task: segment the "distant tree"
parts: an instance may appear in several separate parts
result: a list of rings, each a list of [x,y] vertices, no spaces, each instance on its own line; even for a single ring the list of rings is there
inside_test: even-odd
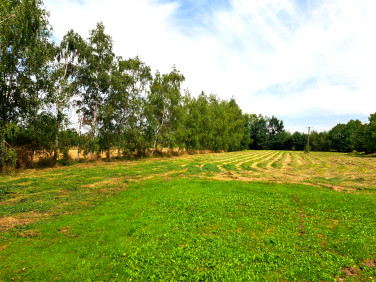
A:
[[[269,133],[268,124],[268,120],[267,118],[260,115],[259,116],[253,115],[251,118],[250,122],[250,126],[251,138],[253,141],[251,144],[251,149],[269,149],[269,136],[268,131]]]
[[[347,139],[350,144],[350,146],[349,151],[358,150],[359,150],[361,146],[358,141],[357,138],[357,137],[359,130],[362,126],[362,122],[359,120],[350,120],[346,125],[346,130],[348,135],[349,135],[348,139]]]
[[[353,137],[357,130],[361,124],[362,123],[358,120],[352,120],[345,124],[338,124],[329,131],[329,145],[331,150],[333,150],[341,152],[350,152],[355,149],[354,145],[355,145]]]
[[[365,127],[364,131],[363,140],[365,151],[367,153],[375,153],[376,151],[376,113],[372,114],[371,114],[369,118],[369,122]]]
[[[283,149],[284,145],[287,140],[287,136],[285,132],[284,125],[282,120],[280,120],[274,116],[272,116],[268,121],[267,127],[268,129],[268,148],[276,150],[279,149]]]
[[[228,135],[226,147],[226,150],[233,151],[242,150],[244,146],[247,146],[248,144],[247,136],[245,136],[244,131],[244,126],[245,122],[244,117],[242,111],[236,102],[234,98],[233,98],[227,103],[225,113],[226,111],[226,122],[228,129]],[[243,147],[242,145],[242,141],[245,142]]]
[[[307,138],[306,134],[301,133],[297,131],[296,131],[288,138],[287,145],[288,149],[297,150],[301,151],[304,150],[305,146],[307,143]]]
[[[177,128],[175,132],[176,138],[176,144],[179,150],[183,148],[190,150],[193,149],[197,149],[198,145],[198,141],[196,137],[197,128],[197,124],[198,120],[194,117],[195,113],[195,99],[191,97],[191,95],[188,89],[186,89],[184,94],[182,98],[182,104],[178,110],[179,122]]]
[[[210,149],[215,151],[224,150],[228,150],[228,128],[226,125],[226,110],[227,108],[226,101],[222,101],[215,95],[211,94],[209,97],[209,110],[211,130],[210,139],[211,139],[210,144]]]
[[[247,150],[252,142],[250,128],[250,115],[245,113],[244,115],[243,113],[243,136],[241,141],[240,146],[242,150]]]
[[[190,112],[192,116],[193,122],[196,122],[196,125],[194,133],[195,143],[195,148],[203,150],[208,149],[212,149],[212,143],[214,131],[213,132],[212,121],[213,115],[210,113],[209,102],[210,104],[209,97],[202,91],[196,99]]]

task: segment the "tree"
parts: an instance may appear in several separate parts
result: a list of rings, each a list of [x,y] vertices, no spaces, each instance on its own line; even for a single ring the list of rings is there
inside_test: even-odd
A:
[[[58,157],[59,143],[59,136],[62,124],[66,116],[65,111],[70,108],[71,97],[78,91],[77,75],[79,70],[79,63],[82,59],[84,55],[83,53],[86,47],[84,41],[79,34],[76,33],[71,29],[64,37],[60,44],[60,46],[56,48],[55,63],[53,74],[53,79],[55,83],[54,87],[55,91],[50,91],[50,103],[56,107],[56,115],[57,127],[55,139],[54,158],[54,162],[56,163]]]
[[[252,142],[250,130],[250,115],[245,113],[243,116],[243,137],[241,141],[241,149],[243,150],[247,150]]]
[[[250,130],[251,134],[250,134],[253,141],[251,144],[251,149],[269,149],[269,142],[268,137],[269,139],[268,131],[269,133],[268,126],[268,120],[267,118],[260,115],[259,116],[253,115],[250,118]]]
[[[286,135],[284,127],[283,122],[282,120],[277,120],[279,119],[274,116],[272,116],[268,121],[268,126],[267,124],[269,137],[268,140],[268,147],[275,150],[282,149],[287,139],[287,135]]]
[[[7,0],[1,2],[0,11],[0,129],[5,129],[10,124],[35,126],[37,117],[42,108],[46,91],[49,85],[49,63],[52,59],[53,51],[52,45],[49,41],[50,33],[51,29],[48,22],[48,14],[42,7],[42,1],[38,0],[17,0],[11,1]],[[34,128],[32,136],[36,137],[35,135],[36,129]],[[0,142],[5,143],[4,138]]]
[[[372,114],[371,114],[369,118],[369,122],[365,127],[364,131],[363,140],[365,151],[367,153],[375,153],[376,151],[376,113]]]
[[[173,66],[173,70],[168,74],[161,74],[157,72],[152,83],[148,97],[148,109],[150,121],[153,129],[153,150],[151,155],[153,155],[158,144],[162,145],[166,143],[169,149],[175,142],[174,135],[174,131],[176,130],[178,123],[177,114],[178,108],[181,104],[182,97],[180,91],[181,84],[185,79],[183,75]]]
[[[350,152],[356,148],[354,148],[355,144],[355,140],[353,138],[354,135],[361,124],[362,123],[358,120],[352,120],[345,124],[338,124],[329,131],[329,139],[330,149],[341,152]]]
[[[304,150],[305,147],[307,142],[307,135],[303,133],[296,131],[289,137],[287,142],[288,146],[288,149],[296,150],[300,150],[300,151]]]
[[[244,117],[242,111],[236,102],[234,98],[231,98],[227,104],[226,117],[226,122],[228,129],[228,135],[226,147],[229,151],[236,151],[242,149],[242,141],[245,142],[244,146],[248,146],[247,136],[244,133],[244,126],[245,122]]]
[[[87,47],[85,51],[85,60],[83,60],[79,75],[80,85],[83,89],[82,106],[83,115],[86,120],[90,122],[90,131],[91,141],[89,150],[91,159],[95,148],[95,138],[97,135],[100,113],[107,98],[109,93],[114,58],[114,54],[112,50],[113,44],[111,37],[105,33],[105,28],[103,23],[98,23],[95,29],[90,31],[90,36],[87,43]]]
[[[150,68],[143,63],[138,56],[133,59],[123,60],[119,58],[111,80],[112,85],[108,102],[111,110],[110,119],[114,126],[115,134],[114,140],[118,149],[118,157],[120,157],[120,151],[122,147],[124,152],[132,152],[137,149],[139,152],[145,150],[146,145],[145,126],[145,94],[152,78]]]

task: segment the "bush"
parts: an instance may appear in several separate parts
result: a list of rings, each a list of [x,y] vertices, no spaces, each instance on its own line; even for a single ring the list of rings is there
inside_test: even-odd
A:
[[[311,150],[311,146],[306,145],[304,151],[305,153],[309,153]]]

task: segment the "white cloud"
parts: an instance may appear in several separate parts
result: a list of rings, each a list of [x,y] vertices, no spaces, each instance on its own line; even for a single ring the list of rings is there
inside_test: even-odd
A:
[[[235,97],[242,108],[248,112],[280,116],[304,116],[313,109],[321,109],[334,115],[351,114],[368,114],[375,111],[376,97],[376,81],[374,77],[376,65],[376,39],[373,34],[376,23],[376,1],[368,0],[348,0],[314,1],[312,6],[305,8],[297,6],[294,0],[267,0],[263,1],[233,0],[230,9],[213,11],[203,20],[204,26],[186,26],[183,30],[177,24],[176,14],[178,3],[162,4],[156,0],[125,1],[121,0],[85,0],[82,5],[73,0],[45,0],[46,7],[51,13],[50,21],[56,32],[55,36],[61,38],[71,28],[87,38],[89,29],[93,29],[97,21],[103,21],[108,33],[115,39],[115,53],[126,58],[138,55],[154,70],[158,69],[163,72],[168,72],[175,63],[186,77],[186,85],[195,96],[203,89],[206,93],[215,93],[224,98]],[[284,94],[267,93],[272,85],[296,85],[315,78],[316,85],[285,90]],[[264,89],[264,95],[255,95]]]

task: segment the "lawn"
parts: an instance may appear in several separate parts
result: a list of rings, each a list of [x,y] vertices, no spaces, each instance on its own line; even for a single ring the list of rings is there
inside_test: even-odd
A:
[[[373,280],[376,275],[376,184],[376,159],[332,153],[311,153],[272,151],[247,151],[241,152],[149,159],[134,161],[88,163],[43,170],[28,170],[12,175],[0,175],[0,280],[116,280],[120,281],[171,280],[269,280],[356,281]]]

